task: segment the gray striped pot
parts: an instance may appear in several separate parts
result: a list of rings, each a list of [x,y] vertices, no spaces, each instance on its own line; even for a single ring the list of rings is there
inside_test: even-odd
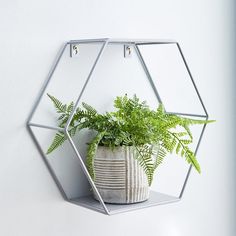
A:
[[[125,204],[141,202],[147,200],[149,197],[149,189],[147,177],[142,167],[138,163],[134,156],[135,154],[135,148],[131,146],[129,147],[126,146],[118,147],[113,150],[107,147],[99,146],[97,150],[96,155],[94,161],[95,184],[104,202],[118,204]],[[94,193],[94,198],[98,200],[95,194]]]

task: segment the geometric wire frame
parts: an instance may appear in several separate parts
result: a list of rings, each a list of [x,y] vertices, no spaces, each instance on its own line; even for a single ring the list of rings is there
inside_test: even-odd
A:
[[[208,114],[188,66],[182,51],[178,42],[169,40],[120,40],[105,38],[103,39],[93,39],[75,40],[66,42],[59,54],[59,55],[41,91],[41,92],[34,105],[27,121],[27,125],[29,132],[42,156],[45,163],[65,200],[75,204],[101,212],[109,215],[156,205],[165,204],[178,201],[183,197],[184,192],[192,167],[191,165],[190,165],[180,192],[178,197],[172,196],[157,192],[150,192],[150,198],[148,201],[136,204],[123,205],[105,204],[88,172],[88,171],[80,154],[76,147],[74,142],[68,132],[69,125],[71,121],[82,96],[91,77],[96,67],[108,45],[114,44],[129,45],[133,47],[137,55],[141,65],[159,103],[163,102],[154,83],[148,68],[145,62],[142,54],[139,48],[140,45],[170,44],[175,44],[177,47],[193,86],[205,114],[203,115],[183,113],[167,112],[167,113],[193,117],[203,118],[208,121]],[[73,110],[64,128],[61,128],[32,122],[32,118],[52,77],[64,52],[66,47],[75,44],[92,44],[101,42],[102,46],[89,73],[87,78],[77,99]],[[61,131],[65,133],[69,141],[69,142],[77,157],[80,165],[96,195],[100,202],[94,200],[91,196],[83,197],[76,199],[69,199],[55,173],[52,167],[48,161],[44,152],[32,130],[32,127],[44,128],[51,130]],[[204,123],[195,149],[195,155],[196,155],[206,127]],[[99,202],[101,203],[102,208],[100,207]]]

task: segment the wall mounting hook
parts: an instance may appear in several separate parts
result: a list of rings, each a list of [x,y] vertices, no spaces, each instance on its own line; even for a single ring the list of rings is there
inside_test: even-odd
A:
[[[124,57],[127,58],[131,57],[132,55],[132,49],[130,45],[124,45]]]
[[[70,57],[77,57],[79,54],[79,44],[70,44]]]

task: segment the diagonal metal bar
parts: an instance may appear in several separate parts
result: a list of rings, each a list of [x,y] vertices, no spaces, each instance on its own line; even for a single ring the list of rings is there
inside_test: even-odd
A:
[[[161,97],[160,96],[153,81],[150,73],[143,58],[139,49],[136,44],[134,44],[134,48],[136,52],[140,62],[146,74],[146,76],[147,76],[151,86],[157,98],[159,103],[162,103]]]
[[[76,147],[73,141],[68,132],[66,132],[67,137],[76,155],[79,160],[80,165],[90,184],[98,198],[104,210],[108,215],[110,214],[109,211],[106,206],[101,196],[96,187],[94,182],[91,177],[83,161],[81,156]]]
[[[180,199],[181,199],[184,193],[189,177],[192,169],[192,165],[190,165],[190,166],[187,173],[185,180],[180,193],[179,198]],[[199,138],[195,151],[195,156],[196,156],[201,142],[203,135],[205,131],[206,125],[208,124],[204,124]],[[206,118],[206,122],[208,119],[209,118]]]
[[[29,124],[32,118],[32,117],[36,110],[43,95],[53,75],[63,54],[67,45],[67,43],[65,43],[62,48],[56,61],[52,68],[51,72],[50,72],[48,77],[43,86],[41,90],[41,92],[36,101],[29,116],[27,120],[27,124]]]
[[[181,48],[179,44],[180,43],[176,43],[177,46],[183,61],[187,70],[193,85],[198,97],[201,104],[206,115],[206,122],[208,119],[208,113],[202,99],[195,82],[191,73],[188,65],[186,60],[184,56]],[[192,165],[191,164],[188,171],[182,188],[179,196],[180,200],[182,198],[185,190],[186,186],[188,180],[192,169]],[[201,134],[198,141],[197,146],[195,150],[195,155],[197,154],[202,138],[205,131],[206,125],[205,123],[204,125]]]
[[[195,82],[191,73],[188,65],[186,60],[184,56],[181,48],[179,44],[180,43],[176,43],[176,44],[181,55],[183,61],[187,70],[193,85],[198,97],[201,104],[203,108],[206,115],[206,117],[208,117],[208,113],[206,109],[202,99],[198,90]]]
[[[75,104],[73,111],[72,111],[65,127],[65,132],[70,143],[79,161],[81,167],[88,180],[91,185],[101,204],[104,210],[108,215],[110,214],[103,200],[96,187],[94,182],[89,173],[84,163],[82,158],[75,145],[68,131],[69,126],[72,119],[75,113],[80,100],[91,77],[95,69],[97,64],[101,57],[109,41],[110,40],[106,40],[103,44],[97,57],[86,80],[84,85]]]
[[[35,144],[43,159],[43,160],[47,167],[50,173],[58,188],[61,193],[62,197],[66,200],[68,201],[68,197],[65,192],[62,186],[55,173],[53,169],[48,161],[46,156],[33,131],[30,126],[27,126],[29,132]]]
[[[90,79],[96,66],[104,51],[104,50],[106,47],[109,41],[107,39],[103,44],[97,57],[88,76],[82,89],[77,100],[76,101],[73,111],[72,111],[68,120],[65,126],[65,130],[68,131],[68,128],[71,121],[75,113],[80,100]]]
[[[182,58],[189,75],[192,82],[195,90],[197,94],[205,113],[205,115],[189,114],[185,113],[167,112],[168,114],[172,114],[190,116],[202,118],[206,118],[207,121],[208,119],[208,114],[206,109],[199,92],[193,78],[187,63],[184,57],[181,49],[178,43],[176,42],[168,42],[171,43],[175,43],[177,46]],[[138,43],[140,44],[136,44],[135,47],[137,53],[148,77],[151,82],[152,88],[153,86],[155,92],[157,95],[159,102],[161,102],[160,96],[159,95],[157,91],[147,67],[139,49],[137,45],[141,45],[158,44],[163,44],[161,43]],[[182,197],[188,180],[191,172],[192,166],[191,164],[188,171],[182,188],[179,197],[180,198]],[[195,152],[195,156],[197,153],[198,149],[201,142],[202,138],[206,125],[206,123],[203,127],[201,134],[199,138]]]

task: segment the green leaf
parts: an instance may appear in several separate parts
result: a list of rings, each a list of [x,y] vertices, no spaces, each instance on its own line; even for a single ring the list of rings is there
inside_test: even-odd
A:
[[[99,143],[103,137],[105,133],[105,130],[104,132],[98,133],[90,143],[89,142],[87,153],[86,164],[88,171],[90,175],[93,180],[95,179],[94,166],[94,158],[96,154],[96,153]]]
[[[188,163],[192,164],[194,168],[199,172],[197,173],[201,173],[201,169],[199,164],[193,152],[187,148],[187,151],[185,153],[185,157]]]
[[[77,127],[79,126],[74,126],[76,127],[71,128],[69,131],[70,136],[73,137],[76,133]]]
[[[142,166],[145,173],[146,173],[149,185],[150,186],[153,180],[154,168],[154,167],[152,159],[152,150],[146,145],[144,145],[140,147],[135,146],[135,147],[137,151],[135,155],[134,156],[138,161],[141,166]]]
[[[97,111],[91,106],[86,103],[83,102],[82,105],[87,111],[90,115],[96,115],[97,113]]]
[[[195,169],[200,173],[200,166],[194,154],[188,146],[193,140],[193,136],[189,127],[196,124],[206,124],[214,121],[197,120],[186,118],[176,115],[166,113],[163,104],[160,104],[156,110],[151,110],[144,100],[142,101],[135,95],[130,99],[127,94],[124,96],[116,97],[114,104],[115,111],[100,114],[90,105],[83,102],[81,107],[76,108],[76,112],[73,116],[68,128],[70,136],[73,136],[82,129],[87,129],[97,132],[97,136],[89,144],[86,163],[91,177],[94,178],[95,174],[93,168],[93,161],[98,145],[103,145],[114,149],[118,146],[133,146],[137,153],[136,157],[139,163],[143,168],[147,176],[149,184],[151,184],[155,170],[160,166],[167,154],[174,151],[179,155],[185,158],[186,162],[192,164]],[[64,104],[56,98],[48,94],[55,107],[58,114],[58,123],[59,127],[64,128],[70,115],[74,108],[74,102],[67,103],[69,105]],[[49,154],[58,147],[63,144],[66,138],[59,131],[56,135],[52,143],[48,149]]]
[[[47,94],[49,98],[50,98],[53,103],[55,107],[57,112],[59,113],[63,113],[66,112],[66,105],[63,105],[61,101],[60,101],[56,98],[53,96],[49,94]]]
[[[163,162],[163,161],[167,154],[166,150],[162,147],[160,145],[158,152],[154,161],[154,172]]]
[[[73,111],[74,107],[74,102],[73,101],[68,105],[67,109],[67,113],[69,113],[69,114]]]
[[[192,143],[192,140],[185,139],[181,139],[181,142],[186,145]]]
[[[61,119],[65,118],[66,114],[62,114],[58,119],[59,120],[63,120]]]
[[[62,106],[62,112],[66,113],[67,109],[67,105],[65,104],[63,105]]]
[[[178,137],[182,137],[188,135],[188,133],[186,132],[177,132],[179,133],[175,133]]]
[[[66,137],[64,134],[56,133],[56,134],[52,142],[52,143],[48,149],[46,153],[47,154],[49,154],[57,148],[62,145],[67,138]]]
[[[178,143],[177,147],[176,148],[176,154],[178,154],[181,147],[181,143]]]

